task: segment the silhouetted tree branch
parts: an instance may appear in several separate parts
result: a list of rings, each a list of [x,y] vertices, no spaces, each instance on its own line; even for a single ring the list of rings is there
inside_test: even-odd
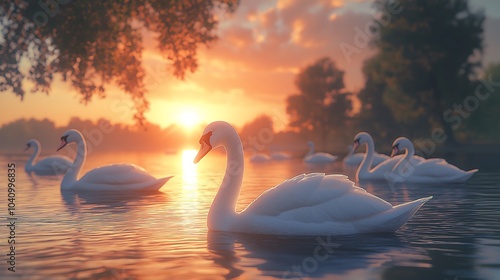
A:
[[[144,113],[149,107],[144,80],[146,74],[141,62],[144,47],[141,34],[142,28],[157,34],[158,48],[172,62],[174,75],[182,79],[188,70],[192,72],[197,68],[196,50],[199,44],[208,44],[216,40],[215,29],[218,21],[214,13],[218,10],[232,11],[238,6],[239,0],[139,0],[117,1],[88,0],[83,1],[57,0],[16,0],[2,2],[0,9],[0,70],[3,74],[0,78],[0,91],[11,91],[22,99],[25,94],[23,83],[28,80],[34,84],[32,91],[49,93],[55,73],[59,74],[80,92],[83,102],[90,102],[93,96],[105,97],[104,85],[114,82],[134,100],[136,112],[134,118],[139,122],[144,122]]]

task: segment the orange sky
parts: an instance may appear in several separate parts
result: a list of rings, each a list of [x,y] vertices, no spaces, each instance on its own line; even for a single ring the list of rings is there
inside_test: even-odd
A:
[[[373,18],[370,1],[319,0],[315,1],[281,0],[277,1],[259,0],[243,0],[235,14],[222,16],[219,28],[220,39],[208,49],[203,47],[198,51],[199,67],[196,73],[188,75],[184,81],[176,80],[167,68],[167,61],[153,48],[156,44],[150,36],[145,37],[146,50],[142,59],[147,72],[148,98],[151,103],[151,109],[146,115],[149,121],[165,127],[173,123],[208,122],[221,119],[240,125],[252,120],[259,114],[267,114],[278,120],[277,129],[282,128],[286,123],[285,100],[288,95],[295,93],[293,82],[297,71],[325,55],[335,59],[338,67],[346,72],[346,87],[354,92],[363,86],[361,71],[362,61],[374,54],[369,47],[359,49],[360,52],[348,58],[344,56],[340,47],[341,43],[354,44],[355,27],[363,29]],[[2,109],[0,116],[0,125],[21,118],[49,118],[62,127],[73,116],[94,120],[104,117],[114,122],[132,123],[133,111],[128,109],[131,105],[125,94],[112,85],[108,86],[106,99],[95,98],[93,102],[86,106],[80,103],[77,93],[68,85],[56,80],[49,95],[29,93],[29,84],[25,83],[27,93],[23,102],[10,93],[0,94],[0,102]],[[498,47],[500,39],[497,34],[489,48]],[[500,61],[500,57],[487,49],[492,61]],[[481,7],[485,5],[483,0],[475,0],[476,6]],[[492,3],[500,16],[499,6]]]

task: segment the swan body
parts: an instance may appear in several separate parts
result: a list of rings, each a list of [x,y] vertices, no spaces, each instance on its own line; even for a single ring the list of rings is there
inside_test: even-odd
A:
[[[271,154],[271,159],[274,160],[287,160],[291,159],[291,156],[289,154],[278,152],[274,153]]]
[[[61,138],[61,145],[59,150],[70,143],[76,143],[78,148],[77,155],[71,167],[64,176],[61,185],[61,190],[90,191],[123,192],[138,191],[155,191],[161,188],[171,177],[157,179],[149,174],[141,167],[131,164],[112,164],[93,169],[78,179],[80,172],[86,157],[86,144],[82,134],[77,130],[68,130]]]
[[[414,147],[411,141],[404,137],[398,137],[393,143],[393,148],[392,155],[394,155],[400,151],[404,150],[405,154],[404,155],[393,168],[391,176],[394,182],[423,183],[459,183],[467,181],[478,169],[467,171],[462,170],[455,166],[446,162],[446,160],[437,158],[420,161],[412,161],[414,154]]]
[[[359,166],[356,173],[356,180],[358,181],[371,180],[375,181],[384,180],[388,180],[393,168],[398,162],[402,157],[401,155],[387,159],[376,166],[372,168],[373,164],[373,159],[375,151],[374,143],[372,137],[368,133],[364,132],[359,132],[355,137],[354,143],[353,150],[356,150],[359,145],[366,144],[366,151],[363,160]],[[422,157],[417,156],[411,159],[412,162],[416,162],[424,160]]]
[[[243,150],[241,141],[235,129],[228,122],[212,122],[206,127],[200,140],[201,147],[193,162],[198,163],[209,151],[220,146],[225,147],[227,154],[227,163],[226,172],[222,183],[209,211],[207,224],[210,230],[258,234],[285,235],[337,235],[380,232],[394,232],[407,222],[422,205],[433,197],[423,198],[396,206],[390,204],[358,187],[344,175],[326,175],[322,173],[302,174],[287,180],[263,193],[238,214],[235,210],[243,178],[244,167]]]
[[[315,153],[314,150],[315,150],[314,143],[310,141],[307,143],[309,147],[309,151],[304,158],[304,162],[309,163],[332,163],[336,161],[338,157],[330,154],[328,153],[321,152]]]
[[[57,155],[51,156],[46,157],[38,161],[37,160],[41,152],[41,146],[38,140],[32,139],[27,142],[26,151],[32,147],[34,148],[34,152],[28,160],[25,166],[25,171],[28,173],[33,173],[37,175],[57,175],[64,174],[68,170],[71,165],[70,159],[66,157]]]
[[[364,158],[364,154],[362,153],[354,153],[353,146],[349,145],[348,149],[348,153],[343,160],[343,164],[346,166],[354,167],[358,167],[360,165]],[[373,159],[372,167],[374,167],[386,160],[391,158],[389,156],[382,154],[381,154],[374,152]]]
[[[264,154],[256,154],[252,156],[251,156],[249,160],[253,163],[258,163],[269,162],[271,159],[268,155]]]

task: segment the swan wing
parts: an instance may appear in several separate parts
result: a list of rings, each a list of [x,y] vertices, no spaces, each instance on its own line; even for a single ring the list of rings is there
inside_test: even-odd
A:
[[[79,181],[82,183],[92,184],[109,185],[117,185],[134,184],[144,182],[146,181],[157,180],[143,169],[143,168],[133,164],[112,164],[93,169],[85,174]]]
[[[56,165],[60,165],[71,166],[72,163],[71,162],[69,158],[62,156],[50,156],[42,159],[37,162],[36,165],[41,166],[45,166],[49,167],[55,164]]]
[[[448,163],[442,159],[435,159],[433,160],[428,160],[420,162],[416,165],[415,172],[415,176],[426,176],[439,177],[454,176],[462,174],[466,172],[453,165]]]
[[[271,216],[276,216],[283,220],[302,221],[308,223],[320,223],[328,221],[351,221],[372,216],[392,208],[392,205],[385,201],[368,193],[363,189],[355,186],[353,182],[343,175],[326,175],[322,173],[312,173],[299,175],[284,182],[264,192],[245,209],[242,213],[254,215]]]
[[[400,156],[396,156],[396,157],[389,158],[385,160],[380,163],[375,167],[373,167],[370,171],[371,173],[382,174],[386,172],[391,172],[394,166],[398,163],[401,158]]]
[[[327,153],[319,152],[321,153],[315,153],[311,155],[306,156],[304,159],[305,162],[314,163],[332,162],[336,160],[337,160],[338,157]]]
[[[62,173],[66,172],[71,165],[72,164],[70,160],[66,157],[60,156],[50,156],[42,159],[38,161],[32,169],[36,172],[39,172],[47,174],[55,174]]]

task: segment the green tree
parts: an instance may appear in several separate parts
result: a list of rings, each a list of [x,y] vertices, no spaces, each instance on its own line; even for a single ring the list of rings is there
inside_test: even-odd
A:
[[[15,0],[2,2],[0,8],[0,69],[2,73],[0,80],[0,91],[10,91],[22,98],[26,95],[22,85],[26,80],[34,83],[33,91],[48,93],[55,73],[61,74],[64,81],[67,81],[80,92],[83,102],[89,102],[93,96],[105,97],[104,85],[114,82],[134,100],[136,110],[135,119],[141,123],[144,119],[144,112],[149,108],[144,81],[145,71],[141,64],[143,45],[141,31],[145,29],[156,34],[159,50],[172,62],[174,75],[182,79],[187,70],[193,72],[197,67],[196,51],[199,44],[208,44],[216,39],[215,30],[217,23],[215,13],[217,9],[232,11],[238,4],[238,0],[140,0],[116,1],[88,0],[84,1],[54,0]],[[27,64],[29,69],[23,71]]]
[[[482,41],[484,14],[480,12],[474,13],[469,9],[467,0],[400,0],[400,13],[392,15],[386,26],[380,28],[373,42],[379,51],[375,58],[377,67],[368,67],[368,72],[377,71],[384,74],[380,78],[381,87],[373,89],[366,88],[365,95],[377,95],[378,102],[382,101],[390,110],[398,123],[411,128],[409,136],[430,132],[434,128],[442,128],[446,134],[449,143],[456,143],[454,132],[450,123],[443,114],[453,103],[461,100],[474,89],[472,78],[481,65]],[[379,7],[391,6],[392,0],[381,0]]]
[[[456,118],[452,125],[458,126],[463,123],[465,124],[465,129],[461,130],[477,140],[479,139],[483,142],[494,144],[500,143],[500,123],[496,120],[500,120],[500,88],[498,85],[500,81],[500,63],[490,65],[485,69],[483,79],[492,82],[489,86],[489,88],[480,86],[480,81],[477,86],[481,89],[479,92],[481,99],[477,98],[477,91],[471,92],[470,103],[476,101],[477,109],[469,112],[466,110],[466,115],[455,114]],[[467,118],[462,121],[460,118]]]
[[[364,61],[363,72],[365,79],[365,86],[358,94],[358,98],[361,103],[360,111],[357,117],[357,126],[360,131],[365,131],[371,134],[376,143],[386,143],[390,144],[397,136],[406,135],[405,126],[399,124],[393,114],[392,111],[383,100],[383,96],[386,86],[384,79],[385,74],[382,69],[382,61],[380,57],[375,57]]]
[[[329,58],[322,58],[312,64],[306,67],[296,76],[295,84],[300,93],[288,97],[286,110],[290,117],[290,121],[289,126],[305,130],[309,130],[317,133],[323,142],[326,142],[328,136],[332,130],[343,128],[350,119],[349,115],[352,110],[351,93],[345,91],[343,82],[344,72],[338,69],[333,61]]]

